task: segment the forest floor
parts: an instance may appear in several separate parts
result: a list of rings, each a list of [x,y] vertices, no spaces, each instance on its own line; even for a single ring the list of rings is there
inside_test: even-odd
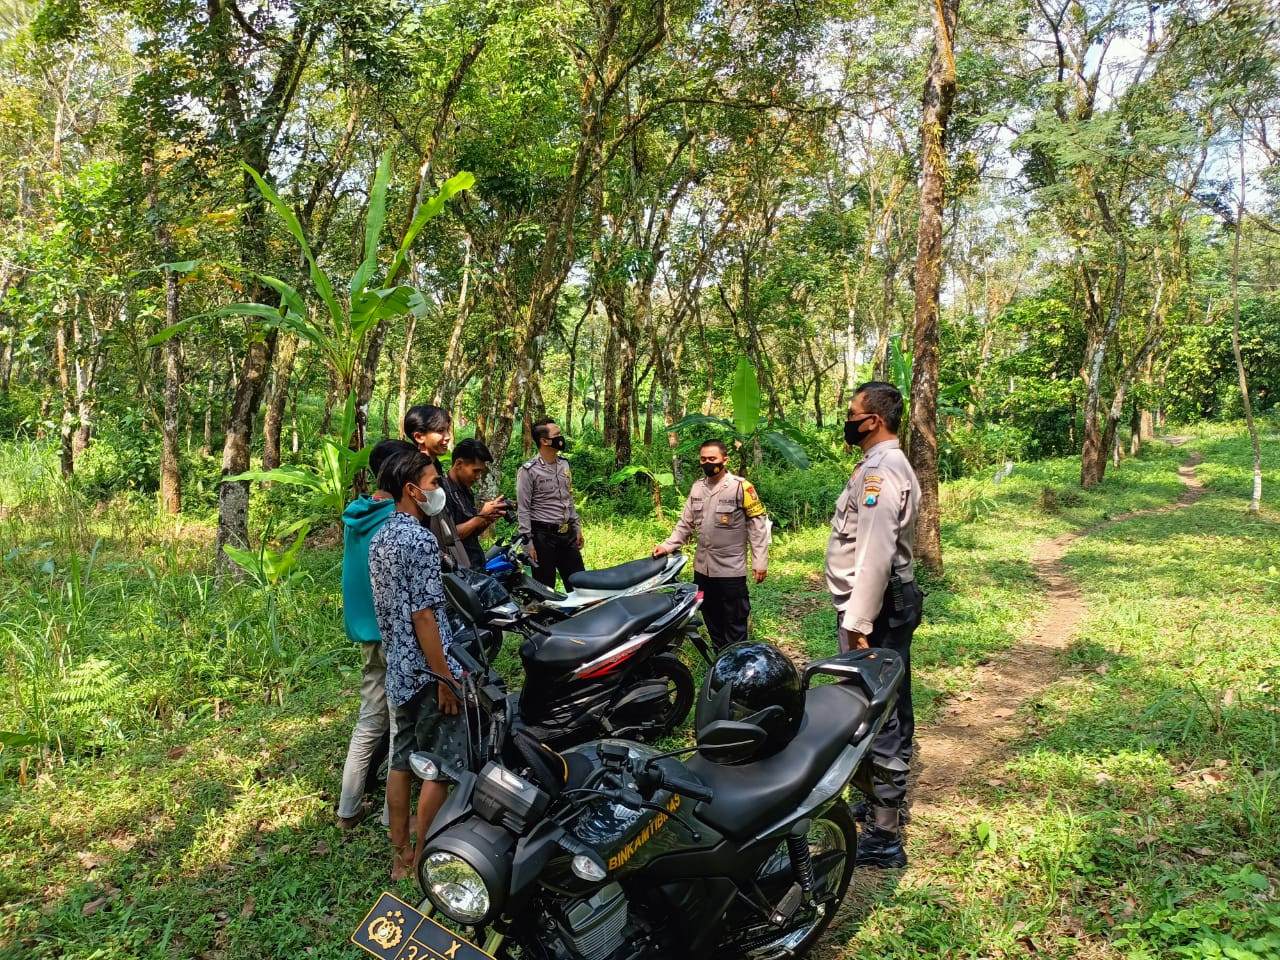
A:
[[[926,615],[912,651],[919,745],[906,871],[861,870],[820,956],[1109,957],[1219,956],[1280,958],[1280,602],[1280,514],[1245,515],[1249,451],[1237,432],[1201,433],[1179,445],[1154,444],[1092,492],[1075,489],[1076,461],[1019,465],[1005,481],[961,481],[944,488],[946,577],[927,583]],[[333,803],[359,685],[354,652],[339,641],[335,551],[313,551],[301,579],[273,592],[217,588],[201,575],[207,536],[190,525],[172,530],[112,507],[67,518],[25,511],[0,522],[0,632],[11,680],[40,644],[60,640],[79,655],[148,676],[146,711],[129,736],[68,742],[64,760],[29,769],[25,785],[0,752],[0,957],[245,959],[266,956],[354,957],[346,938],[386,882],[390,848],[374,817],[350,835],[333,826]],[[777,537],[766,582],[753,588],[754,630],[804,660],[832,653],[832,612],[820,576],[826,529],[815,525]],[[595,564],[632,558],[666,533],[656,521],[626,521],[588,515],[587,560]],[[99,681],[97,699],[118,707],[132,688]],[[1273,451],[1265,464],[1267,490],[1280,486],[1280,462]],[[67,709],[98,701],[62,695]]]

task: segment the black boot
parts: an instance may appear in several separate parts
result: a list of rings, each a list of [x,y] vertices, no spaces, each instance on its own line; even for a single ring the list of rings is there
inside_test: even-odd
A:
[[[851,811],[854,820],[859,823],[866,823],[868,818],[868,813],[871,808],[866,800],[861,800],[852,806]],[[911,816],[910,811],[905,807],[899,808],[899,822],[901,826],[906,826],[910,824],[911,820]]]
[[[900,833],[892,833],[880,830],[873,826],[867,826],[862,831],[857,843],[856,865],[883,868],[904,868],[907,864],[907,858],[902,842]]]

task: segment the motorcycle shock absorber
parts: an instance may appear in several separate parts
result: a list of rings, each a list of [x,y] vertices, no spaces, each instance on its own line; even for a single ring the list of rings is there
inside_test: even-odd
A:
[[[815,880],[808,839],[810,821],[806,819],[798,822],[793,826],[786,839],[786,843],[793,875],[807,898],[811,893],[815,884]]]

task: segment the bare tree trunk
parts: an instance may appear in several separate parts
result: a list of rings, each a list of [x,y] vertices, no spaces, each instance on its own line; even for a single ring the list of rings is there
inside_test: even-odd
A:
[[[417,317],[410,313],[406,323],[405,341],[399,364],[398,393],[398,413],[397,420],[399,435],[403,438],[403,425],[409,404],[409,395],[408,376],[417,323]],[[442,380],[445,373],[442,369]]]
[[[1253,484],[1248,510],[1251,514],[1260,512],[1262,489],[1262,478],[1260,444],[1256,424],[1254,420],[1250,393],[1240,347],[1239,264],[1241,237],[1245,212],[1246,184],[1246,172],[1243,133],[1239,145],[1240,187],[1232,254],[1232,285],[1233,319],[1231,339],[1233,352],[1247,425],[1252,447]]]
[[[589,292],[587,306],[582,315],[574,326],[572,338],[569,347],[569,359],[568,382],[565,419],[562,429],[566,431],[571,431],[575,387],[578,345],[581,331],[584,324],[594,310],[594,297]]]
[[[73,440],[75,432],[75,400],[72,381],[70,349],[66,316],[57,322],[56,332],[57,373],[63,408],[60,426],[60,465],[62,477],[69,478],[74,474],[74,463]]]
[[[272,330],[263,339],[253,338],[247,350],[232,404],[224,446],[221,475],[226,479],[249,469],[253,423],[274,351],[277,332]],[[228,544],[242,548],[248,548],[248,521],[249,481],[230,482],[224,479],[219,488],[219,520],[216,541],[216,566],[219,572],[236,574],[239,568],[229,560],[222,548]]]
[[[214,370],[214,363],[211,358],[210,365],[210,372],[207,383],[203,431],[203,444],[200,452],[203,457],[210,457],[212,449],[214,394],[215,379]]]
[[[263,431],[264,437],[262,459],[262,469],[269,470],[279,467],[282,461],[281,444],[285,409],[291,390],[292,374],[298,346],[298,337],[287,333],[279,344],[274,372],[274,381],[267,405]]]
[[[180,338],[175,336],[166,341],[164,353],[165,365],[162,423],[162,452],[160,470],[160,497],[164,510],[172,516],[181,513],[181,480],[179,438],[179,426],[181,411],[181,389],[183,376]],[[165,327],[171,327],[179,321],[179,287],[177,275],[171,270],[165,270]],[[166,247],[167,227],[161,234],[161,245]]]
[[[1129,453],[1130,457],[1136,457],[1140,454],[1142,441],[1141,435],[1142,423],[1145,413],[1139,404],[1135,404],[1133,408],[1130,423],[1130,446]]]
[[[464,261],[455,321],[441,368],[441,373],[433,399],[434,403],[452,411],[459,389],[456,372],[462,365],[462,349],[464,332],[470,312],[468,294],[472,248],[470,235],[464,239]],[[408,345],[412,338],[407,332],[405,358],[409,357]],[[401,368],[403,374],[406,364],[403,360]],[[402,402],[401,419],[403,421],[404,411]],[[416,322],[416,318],[410,317],[410,323]],[[402,375],[402,397],[404,392]]]
[[[916,270],[909,456],[921,487],[921,499],[916,525],[916,555],[926,569],[940,575],[943,567],[940,537],[940,512],[938,464],[937,407],[940,348],[939,314],[946,165],[945,140],[956,88],[956,73],[953,49],[959,0],[940,0],[932,6],[934,46],[923,97],[921,198]]]

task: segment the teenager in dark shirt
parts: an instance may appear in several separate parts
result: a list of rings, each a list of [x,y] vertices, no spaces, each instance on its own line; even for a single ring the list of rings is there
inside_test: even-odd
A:
[[[478,536],[514,507],[502,494],[477,509],[472,489],[484,477],[493,458],[486,446],[475,438],[468,438],[459,442],[453,449],[451,466],[442,483],[447,497],[447,509],[454,524],[457,536],[465,549],[472,568],[484,570],[485,556]]]

